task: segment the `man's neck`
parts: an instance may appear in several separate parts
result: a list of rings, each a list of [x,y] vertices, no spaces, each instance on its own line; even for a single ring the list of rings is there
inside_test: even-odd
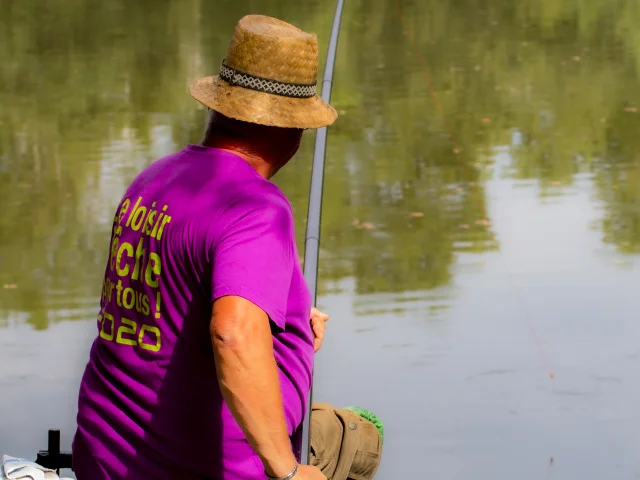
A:
[[[261,176],[266,179],[270,179],[273,174],[273,167],[261,157],[257,155],[249,153],[241,147],[231,144],[228,142],[205,138],[202,143],[203,146],[211,148],[216,148],[231,153],[240,157],[248,163]]]

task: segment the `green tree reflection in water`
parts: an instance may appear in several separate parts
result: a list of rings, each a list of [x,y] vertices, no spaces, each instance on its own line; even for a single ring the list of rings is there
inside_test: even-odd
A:
[[[456,156],[392,2],[352,0],[346,6],[333,94],[341,119],[330,132],[323,221],[321,289],[326,292],[339,278],[354,277],[357,293],[420,291],[450,285],[457,253],[493,250],[498,245],[487,219],[482,173],[497,147],[507,145],[513,160],[509,174],[515,178],[539,181],[544,196],[570,185],[578,171],[592,175],[603,209],[602,238],[628,253],[640,249],[638,186],[636,87],[640,50],[635,33],[640,7],[632,0],[488,2],[484,0],[400,2],[417,49],[424,58],[461,154]],[[334,10],[321,2],[163,0],[127,2],[9,0],[0,19],[0,199],[4,214],[0,218],[0,285],[17,285],[0,290],[0,323],[28,314],[28,321],[39,329],[58,319],[88,319],[94,314],[112,211],[128,181],[153,158],[200,139],[204,115],[186,95],[186,85],[196,77],[217,71],[235,21],[244,14],[257,12],[279,16],[320,34],[323,59]],[[313,135],[306,137],[299,157],[276,179],[294,203],[298,236],[302,248]],[[512,143],[516,131],[521,142]]]

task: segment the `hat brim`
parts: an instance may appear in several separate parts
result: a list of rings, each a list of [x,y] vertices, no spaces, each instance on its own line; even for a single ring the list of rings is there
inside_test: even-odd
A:
[[[330,125],[337,119],[337,111],[318,96],[307,98],[292,98],[260,92],[229,84],[217,76],[209,76],[197,80],[188,87],[191,96],[205,106],[217,111],[226,116],[234,119],[258,124],[286,128],[319,128]]]

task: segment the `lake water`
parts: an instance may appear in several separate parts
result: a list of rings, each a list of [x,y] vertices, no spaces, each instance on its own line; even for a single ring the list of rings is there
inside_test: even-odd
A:
[[[359,404],[376,412],[386,424],[385,450],[378,478],[619,480],[640,478],[640,321],[640,176],[639,3],[634,0],[497,0],[346,0],[332,99],[341,116],[329,132],[318,305],[332,316],[316,368],[315,399],[340,405]],[[96,315],[113,211],[130,179],[153,159],[201,139],[205,114],[185,89],[193,79],[217,72],[236,21],[247,13],[274,15],[318,34],[324,60],[334,11],[334,2],[252,0],[109,0],[0,0],[0,377],[0,452],[32,458],[46,443],[47,428],[61,428],[65,449],[70,447],[79,381],[96,329]],[[308,131],[298,156],[276,179],[294,205],[298,238],[302,248],[314,136]]]

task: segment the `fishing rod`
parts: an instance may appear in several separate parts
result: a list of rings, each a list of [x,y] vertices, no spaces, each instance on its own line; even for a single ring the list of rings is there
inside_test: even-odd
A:
[[[316,305],[319,250],[320,228],[323,192],[323,186],[327,136],[327,126],[317,129],[312,168],[306,233],[305,238],[304,276],[312,297],[312,305]],[[343,8],[344,0],[337,0],[336,7],[325,67],[321,98],[329,104],[330,100],[337,46]],[[302,455],[302,464],[308,464],[310,452],[310,434],[311,426],[310,422],[313,394],[313,370],[312,379],[307,408],[303,424]]]

